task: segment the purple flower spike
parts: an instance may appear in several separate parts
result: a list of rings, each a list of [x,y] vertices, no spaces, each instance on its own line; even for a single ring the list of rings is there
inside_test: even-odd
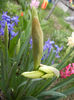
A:
[[[18,24],[19,20],[18,21],[18,16],[15,16],[11,18],[11,17],[7,15],[7,12],[3,12],[2,19],[0,22],[0,27],[1,25],[0,30],[0,35],[4,35],[5,24],[7,21],[8,29],[8,30],[11,35],[11,39],[17,35],[18,33],[19,32],[15,33],[14,30],[15,23],[16,24]]]
[[[59,53],[63,48],[63,46],[59,47],[59,46],[54,44],[55,42],[54,41],[50,41],[50,39],[47,40],[47,42],[46,40],[43,48],[44,54],[41,60],[47,59],[49,56],[52,49],[53,49],[53,53],[56,53],[55,58],[60,58]],[[30,43],[31,46],[30,47],[32,50],[32,38],[31,38],[29,43]],[[54,60],[53,59],[52,64],[54,64]]]

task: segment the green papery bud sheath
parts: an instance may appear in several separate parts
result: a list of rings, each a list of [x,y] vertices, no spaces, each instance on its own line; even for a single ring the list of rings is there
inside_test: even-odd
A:
[[[52,74],[54,72],[48,68],[50,67],[45,66],[47,67],[40,67],[39,70],[49,74]]]
[[[41,64],[40,63],[40,67],[39,70],[44,72],[48,74],[53,74],[54,72],[54,76],[55,74],[58,78],[60,74],[60,73],[58,69],[54,68],[54,67]]]
[[[37,12],[35,8],[33,8],[32,11],[32,33],[33,47],[33,51],[34,65],[34,69],[36,70],[39,66],[41,61],[43,50],[43,33],[38,19]]]
[[[39,18],[38,17],[37,11],[35,7],[32,7],[32,21],[34,18],[35,17]]]
[[[20,37],[16,46],[16,55],[19,53],[20,47]]]
[[[50,73],[52,74],[46,74],[41,77],[42,78],[47,78],[45,79],[52,78],[54,77],[54,73]]]
[[[5,26],[4,35],[4,44],[7,49],[8,47],[8,27],[6,22]]]
[[[35,78],[40,78],[43,74],[44,76],[44,73],[40,71],[32,71],[30,72],[24,72],[20,75],[23,75],[25,77],[34,79],[33,78],[37,79]]]

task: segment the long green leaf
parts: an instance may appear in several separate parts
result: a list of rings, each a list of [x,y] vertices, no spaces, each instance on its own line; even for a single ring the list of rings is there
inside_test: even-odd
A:
[[[69,95],[74,93],[74,87],[72,87],[67,90],[63,92],[65,95]]]
[[[28,45],[30,39],[31,27],[31,23],[30,21],[25,32],[27,35],[24,43],[20,49],[19,53],[17,57],[18,62],[18,64],[22,56],[23,52],[25,52],[26,48]]]
[[[45,80],[45,79],[41,81],[36,85],[32,94],[34,96],[36,96],[43,91],[49,86],[50,86],[50,85],[52,82],[54,78],[53,79],[49,79]]]
[[[4,74],[5,71],[4,66],[4,62],[3,53],[0,47],[0,61],[1,73],[1,86],[4,91],[5,89],[5,72]]]
[[[39,100],[37,98],[30,96],[26,97],[23,97],[23,100]]]
[[[46,96],[50,95],[55,96],[66,97],[66,95],[62,93],[54,91],[48,90],[50,91],[45,91],[39,94],[38,97]]]
[[[74,46],[73,48],[71,48],[67,55],[66,55],[61,63],[57,65],[57,67],[60,71],[63,67],[62,66],[66,61],[71,54],[74,50]]]
[[[11,40],[10,39],[9,50],[9,54],[12,58],[14,56],[15,50],[19,37],[20,34],[19,34],[16,36]]]
[[[55,84],[57,85],[50,90],[56,90],[70,83],[74,81],[74,79],[72,75],[71,77],[70,77],[66,79],[65,79],[59,83],[57,84]]]
[[[5,48],[8,48],[8,27],[6,22],[5,26],[4,35],[4,42]]]

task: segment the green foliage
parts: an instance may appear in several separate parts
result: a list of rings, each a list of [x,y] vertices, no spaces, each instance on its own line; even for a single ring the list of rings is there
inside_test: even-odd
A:
[[[9,35],[8,31],[8,27],[6,22],[4,33],[4,44],[7,49],[8,47],[8,39],[9,41],[8,37],[8,33]]]
[[[72,76],[70,81],[70,78],[66,79],[65,79],[61,82],[60,80],[60,82],[56,84],[57,85],[53,87],[47,91],[45,90],[56,80],[55,76],[54,78],[44,79],[40,78],[42,79],[30,79],[32,80],[24,78],[20,75],[20,74],[25,71],[28,71],[33,69],[33,61],[32,54],[28,47],[29,46],[28,42],[29,44],[30,32],[31,34],[30,24],[28,23],[29,26],[26,27],[30,27],[25,31],[28,32],[23,34],[26,35],[26,36],[18,54],[19,55],[14,55],[16,51],[15,50],[17,49],[14,49],[16,46],[18,42],[18,38],[15,37],[15,46],[12,45],[14,44],[14,41],[12,41],[11,45],[10,43],[10,47],[13,46],[13,47],[10,51],[8,50],[10,53],[6,52],[4,53],[1,47],[0,52],[0,62],[1,78],[0,82],[1,92],[2,90],[4,94],[6,99],[9,100],[23,100],[21,99],[30,100],[46,100],[55,98],[54,99],[56,100],[56,98],[59,98],[67,96],[67,94],[72,93],[73,93],[71,88],[70,91],[72,92],[65,91],[62,93],[58,91],[57,90],[63,86],[64,86],[74,81]],[[63,61],[60,66],[59,64],[59,69],[61,65],[65,63]],[[12,58],[10,55],[12,52]],[[68,58],[70,54],[69,52],[68,56]],[[67,60],[67,58],[64,59]],[[22,36],[21,39],[22,41]]]
[[[8,0],[0,0],[0,12],[2,12],[2,8],[4,11],[6,7],[6,4]]]
[[[74,93],[74,88],[72,87],[71,87],[67,90],[60,91],[58,90],[65,86],[73,82],[74,80],[73,76],[70,77],[66,79],[62,79],[58,82],[52,86],[51,85],[57,80],[54,76],[54,78],[45,79],[39,78],[41,79],[27,79],[21,76],[21,72],[22,73],[26,71],[32,71],[34,66],[33,55],[31,50],[30,49],[29,41],[31,36],[31,23],[32,25],[31,18],[31,14],[30,10],[26,10],[28,11],[25,11],[25,17],[21,17],[21,15],[19,19],[20,21],[17,30],[19,29],[19,34],[11,40],[10,39],[10,44],[8,49],[4,49],[7,47],[4,45],[4,41],[3,39],[2,41],[0,37],[0,85],[1,91],[2,91],[4,95],[6,100],[56,100],[65,97],[70,94],[73,93]],[[63,40],[63,36],[64,36],[64,38],[68,38],[65,36],[69,34],[62,32],[61,31],[61,35],[58,34],[60,34],[59,30],[57,33],[56,31],[54,36],[52,36],[56,42],[57,44],[57,40],[62,46],[62,43],[60,42],[64,42],[63,45],[66,45],[67,40]],[[61,63],[52,65],[53,66],[58,68],[59,70],[66,66],[65,62],[66,62],[71,55],[72,55],[74,48],[72,48],[70,52],[68,52],[66,56],[64,58]],[[54,55],[51,50],[51,53],[47,60],[45,62],[45,59],[42,63],[46,64],[51,65],[52,60],[54,59]],[[47,23],[47,25],[50,23],[40,18],[41,25],[44,30],[46,26]],[[8,12],[11,13],[9,12],[13,13],[10,15],[16,14],[16,11],[18,11],[19,10],[14,11],[16,10],[13,10],[18,8],[17,6],[16,8],[14,4],[14,8],[13,7],[13,5],[11,5],[13,9],[10,9],[9,10]],[[19,37],[20,39],[20,50],[19,48],[18,52],[16,56],[16,46],[17,48]],[[50,19],[51,25],[51,27],[54,23],[52,19]],[[19,0],[21,1],[23,0]],[[6,36],[5,38],[7,38]],[[18,12],[19,13],[20,11]]]
[[[16,3],[18,2],[13,1],[15,2],[11,1],[13,2],[7,1],[6,6],[5,12],[6,10],[11,16],[15,15],[14,16],[16,15],[20,15],[21,11],[21,6]]]
[[[22,9],[23,10],[24,10],[28,9],[30,2],[29,0],[25,1],[27,0],[17,0],[17,2],[21,5]]]
[[[53,38],[53,39],[56,43],[57,44],[60,46],[64,46],[65,51],[66,50],[68,39],[69,36],[70,38],[71,34],[71,33],[63,31],[64,30],[56,30],[56,32],[55,30],[53,34],[51,34],[51,38]]]

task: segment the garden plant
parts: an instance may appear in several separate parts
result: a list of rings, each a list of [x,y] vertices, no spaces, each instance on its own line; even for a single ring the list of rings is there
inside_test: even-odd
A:
[[[61,98],[65,98],[69,95],[73,93],[74,93],[73,81],[74,81],[73,75],[74,73],[74,61],[73,63],[74,57],[74,33],[72,33],[72,36],[68,37],[66,46],[65,53],[64,53],[62,58],[60,60],[60,52],[63,50],[64,46],[60,46],[60,48],[55,42],[48,38],[48,40],[44,42],[44,37],[43,28],[48,22],[43,20],[38,17],[41,16],[37,13],[39,13],[37,9],[38,5],[39,5],[39,1],[37,0],[38,1],[36,5],[34,4],[33,6],[33,0],[32,1],[30,5],[31,9],[30,9],[28,4],[24,9],[24,6],[22,6],[23,11],[22,11],[20,16],[13,16],[13,14],[12,12],[12,16],[9,16],[7,12],[3,12],[0,21],[0,99],[3,100],[60,100]],[[64,88],[69,84],[71,84],[71,86],[67,88]],[[22,1],[24,0],[18,0],[18,2],[22,4]],[[24,17],[24,10],[26,15],[26,17]]]

